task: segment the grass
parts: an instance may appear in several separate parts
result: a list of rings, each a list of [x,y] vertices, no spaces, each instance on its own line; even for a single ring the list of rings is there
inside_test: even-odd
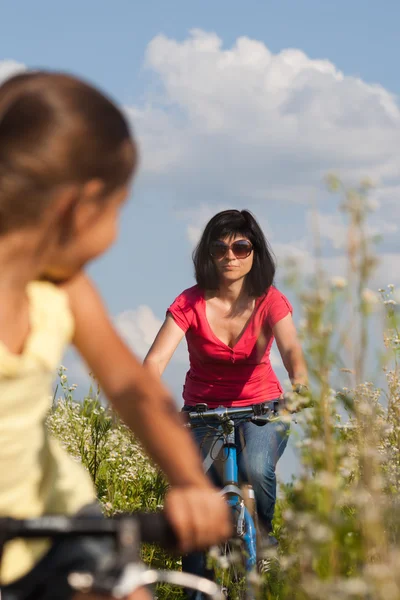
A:
[[[322,253],[317,233],[315,239],[315,268],[311,277],[304,277],[297,262],[285,265],[286,279],[303,308],[299,329],[310,372],[313,407],[303,411],[298,418],[302,432],[296,443],[301,466],[293,481],[283,486],[275,515],[275,533],[280,542],[270,572],[265,578],[262,598],[277,600],[351,599],[396,600],[400,598],[400,340],[396,289],[390,284],[379,291],[370,290],[371,280],[378,267],[376,252],[377,239],[369,231],[371,185],[367,181],[354,189],[346,189],[336,177],[330,176],[328,185],[337,198],[347,226],[346,249],[347,277],[333,277],[324,270]],[[71,454],[81,461],[91,474],[106,514],[135,510],[155,510],[162,505],[166,484],[160,472],[147,459],[140,446],[117,416],[99,404],[99,391],[95,383],[85,398],[74,402],[75,386],[69,386],[65,368],[61,367],[59,372],[61,393],[49,418],[49,426]],[[152,547],[146,547],[143,552],[144,560],[150,565],[180,569],[180,560]],[[159,591],[158,598],[176,598],[180,593],[165,585]]]

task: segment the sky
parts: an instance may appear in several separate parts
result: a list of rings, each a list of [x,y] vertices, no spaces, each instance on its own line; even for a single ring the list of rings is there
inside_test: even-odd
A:
[[[166,308],[182,290],[194,284],[190,254],[208,218],[223,208],[250,208],[259,220],[278,259],[277,286],[282,284],[284,259],[291,255],[300,259],[304,273],[312,272],[311,210],[317,210],[326,267],[332,275],[343,275],[344,225],[337,198],[328,194],[322,181],[328,172],[335,172],[350,186],[369,176],[376,186],[372,199],[376,207],[370,221],[370,231],[385,236],[380,246],[381,265],[372,284],[373,289],[400,281],[400,168],[398,154],[400,143],[400,81],[398,68],[400,7],[398,0],[376,2],[329,0],[201,0],[163,0],[101,2],[90,0],[59,3],[48,0],[0,0],[0,81],[19,69],[39,67],[69,71],[90,81],[111,95],[127,112],[140,148],[141,164],[131,199],[122,215],[120,237],[112,251],[88,268],[121,332],[140,358],[146,353],[164,317]],[[186,348],[182,346],[164,376],[178,403],[187,366]],[[85,386],[84,370],[71,352],[65,358],[72,379]],[[294,472],[293,452],[286,452],[283,473]],[[274,362],[281,377],[285,378],[275,351]]]

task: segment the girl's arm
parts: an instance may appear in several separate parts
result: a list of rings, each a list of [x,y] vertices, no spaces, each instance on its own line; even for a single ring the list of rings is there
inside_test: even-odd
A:
[[[158,377],[152,376],[138,361],[116,332],[95,289],[85,276],[80,275],[65,286],[75,320],[74,344],[98,380],[107,397],[126,423],[141,441],[145,449],[165,473],[173,488],[166,502],[166,508],[180,540],[182,550],[216,543],[230,535],[230,527],[226,504],[218,495],[204,474],[198,452],[187,430],[183,428],[173,399]]]
[[[275,324],[272,330],[284,365],[287,371],[292,384],[295,385],[308,385],[307,368],[300,343],[298,339],[296,329],[291,314],[289,314]]]
[[[160,377],[171,359],[177,347],[184,336],[184,332],[175,322],[172,316],[168,314],[153,343],[144,361],[144,365],[148,371],[156,376]]]

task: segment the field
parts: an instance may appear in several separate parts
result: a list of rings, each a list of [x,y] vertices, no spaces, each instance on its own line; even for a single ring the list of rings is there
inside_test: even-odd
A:
[[[365,182],[355,189],[347,189],[333,176],[327,179],[332,193],[339,194],[343,216],[347,224],[346,277],[326,273],[317,237],[315,269],[311,276],[303,276],[295,260],[285,265],[286,281],[301,304],[302,314],[299,329],[310,372],[313,407],[302,411],[298,418],[303,433],[296,442],[301,468],[291,483],[282,486],[276,510],[275,533],[280,542],[279,549],[272,558],[271,571],[265,577],[262,597],[274,599],[322,600],[353,599],[394,600],[400,598],[400,378],[399,364],[400,340],[398,321],[397,290],[388,282],[380,291],[369,288],[379,269],[377,241],[369,232],[368,221],[371,212],[369,183]],[[58,390],[48,424],[71,454],[89,470],[106,514],[129,510],[154,510],[162,506],[166,484],[160,472],[149,462],[138,443],[114,413],[99,404],[99,392],[95,380],[85,398],[80,397],[68,379],[65,368],[60,366]],[[179,558],[166,555],[153,547],[146,547],[143,552],[145,562],[180,569]],[[159,590],[159,598],[176,598],[179,593],[165,586]]]

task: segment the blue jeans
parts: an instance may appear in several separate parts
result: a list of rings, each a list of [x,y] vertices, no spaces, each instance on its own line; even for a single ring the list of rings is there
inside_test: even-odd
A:
[[[274,421],[262,426],[249,422],[241,423],[235,430],[235,442],[237,450],[237,460],[240,483],[250,483],[254,490],[259,524],[263,534],[267,536],[272,530],[272,522],[276,499],[276,477],[275,472],[276,466],[286,447],[289,434],[290,424],[279,421]],[[193,430],[195,441],[200,448],[203,459],[210,455],[215,459],[208,471],[208,475],[216,486],[223,487],[222,472],[223,464],[220,456],[214,456],[212,450],[215,443],[215,435],[208,429],[202,428]],[[200,575],[204,574],[204,555],[200,553],[193,553],[184,557],[182,561],[182,567],[184,571]],[[193,410],[189,406],[182,410]]]

